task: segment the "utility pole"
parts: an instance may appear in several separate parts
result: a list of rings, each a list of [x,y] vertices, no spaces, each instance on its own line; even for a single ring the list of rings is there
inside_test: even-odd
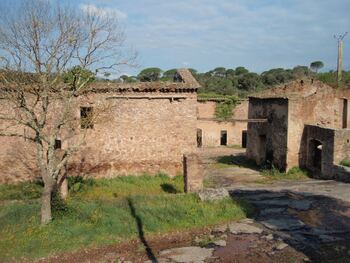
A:
[[[338,44],[338,52],[337,69],[337,79],[338,83],[342,80],[343,62],[343,40],[348,33],[349,32],[345,32],[344,34],[336,36],[335,34],[334,37],[337,40]]]

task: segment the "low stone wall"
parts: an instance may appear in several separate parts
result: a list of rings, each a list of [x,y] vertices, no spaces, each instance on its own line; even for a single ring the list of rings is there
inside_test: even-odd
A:
[[[345,182],[350,183],[350,167],[346,167],[341,165],[334,165],[333,168],[333,175],[335,180]]]

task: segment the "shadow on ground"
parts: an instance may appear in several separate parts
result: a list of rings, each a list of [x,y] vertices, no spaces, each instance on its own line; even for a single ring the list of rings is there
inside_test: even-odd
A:
[[[234,190],[229,193],[234,199],[242,199],[252,204],[256,207],[257,212],[254,219],[267,233],[271,233],[275,238],[280,239],[291,247],[307,256],[312,262],[350,262],[350,203],[334,198],[308,193],[303,193],[291,191],[242,190]],[[230,248],[228,244],[227,248],[229,254]]]
[[[127,200],[128,204],[131,214],[135,220],[137,226],[138,234],[139,238],[145,249],[145,251],[150,261],[155,262],[155,263],[158,262],[154,254],[152,249],[148,243],[144,235],[143,225],[142,222],[141,218],[137,215],[135,208],[131,199],[129,197]]]

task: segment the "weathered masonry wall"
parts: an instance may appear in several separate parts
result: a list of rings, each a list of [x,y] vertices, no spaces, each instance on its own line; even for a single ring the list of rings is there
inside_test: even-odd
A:
[[[264,119],[267,121],[255,122],[248,122],[247,145],[247,157],[254,160],[259,165],[263,163],[267,160],[271,162],[276,167],[280,169],[286,169],[287,147],[288,110],[288,99],[270,98],[272,99],[249,98],[249,104],[248,119]]]
[[[304,125],[307,124],[318,125],[326,128],[339,129],[343,129],[344,99],[337,96],[345,96],[334,92],[323,92],[321,91],[316,93],[311,96],[306,98],[292,99],[289,100],[288,142],[288,154],[287,161],[288,169],[297,166],[302,165],[306,161],[305,153],[302,149],[303,144],[302,139],[304,131]],[[349,123],[349,118],[347,118],[346,123]],[[346,115],[348,115],[348,109],[346,109]]]
[[[112,177],[120,175],[164,172],[170,175],[175,175],[183,171],[182,163],[184,154],[196,152],[197,148],[196,139],[197,116],[196,111],[197,96],[195,83],[189,86],[185,83],[142,83],[134,86],[107,84],[100,83],[94,90],[79,98],[74,104],[74,113],[77,120],[74,130],[63,130],[58,139],[62,141],[62,149],[75,142],[86,132],[86,137],[79,151],[73,156],[68,165],[68,175],[86,175],[96,177]],[[37,167],[35,146],[27,140],[12,137],[0,137],[0,183],[10,183],[35,179],[40,177]],[[80,121],[81,107],[106,108],[106,110],[100,112],[99,121],[93,124],[93,128],[85,130],[80,128]],[[60,107],[50,110],[50,118],[54,118]],[[6,103],[1,103],[0,108],[2,112],[10,110]],[[16,127],[17,131],[25,133],[25,128]],[[0,126],[8,125],[3,121]]]
[[[137,174],[145,172],[152,173],[162,171],[172,175],[182,172],[182,158],[183,154],[194,152],[196,148],[196,96],[192,94],[180,94],[186,99],[173,100],[166,98],[176,94],[146,94],[151,98],[131,98],[127,99],[122,97],[114,98],[110,95],[109,100],[112,105],[112,111],[108,115],[108,124],[96,125],[88,134],[85,147],[79,152],[79,156],[71,166],[76,173],[92,173],[98,176],[113,176],[121,174]],[[94,105],[95,98],[91,98],[89,105]],[[84,169],[80,169],[81,163],[84,163]]]
[[[333,129],[310,125],[306,125],[303,138],[303,144],[302,151],[304,152],[305,160],[302,166],[312,171],[314,177],[324,179],[334,179],[344,181],[350,181],[350,173],[348,173],[348,169],[339,165],[342,160],[350,157],[350,130],[344,129]]]
[[[235,107],[232,113],[232,120],[228,121],[221,121],[215,120],[215,115],[216,101],[204,101],[206,102],[199,101],[197,104],[197,129],[200,130],[202,137],[202,147],[213,147],[220,146],[221,136],[221,131],[227,131],[227,145],[242,145],[243,131],[247,131],[248,104],[248,101],[241,101],[240,104]]]

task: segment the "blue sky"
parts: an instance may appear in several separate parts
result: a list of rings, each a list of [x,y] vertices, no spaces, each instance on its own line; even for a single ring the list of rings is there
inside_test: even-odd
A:
[[[69,2],[79,8],[89,5],[110,12],[119,17],[126,30],[128,44],[137,50],[139,54],[138,63],[141,68],[157,66],[165,70],[170,68],[191,67],[203,72],[219,66],[234,68],[238,66],[244,66],[252,71],[261,72],[270,68],[281,67],[289,68],[298,65],[309,65],[311,61],[322,60],[325,64],[325,69],[336,69],[337,45],[333,35],[350,31],[350,0],[215,0],[179,0],[173,1],[147,0],[77,0]],[[350,70],[350,35],[344,40],[344,67]],[[124,69],[128,73],[135,73],[141,69]]]

